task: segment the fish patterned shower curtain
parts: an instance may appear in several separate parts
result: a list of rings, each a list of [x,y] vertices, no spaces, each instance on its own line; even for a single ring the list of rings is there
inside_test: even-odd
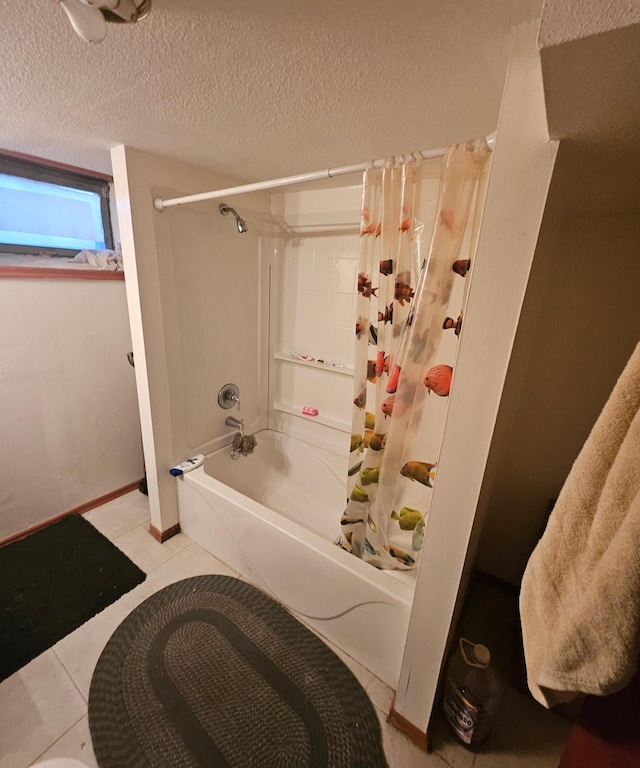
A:
[[[423,541],[433,486],[437,481],[437,463],[454,371],[456,350],[488,172],[490,151],[484,139],[452,146],[439,166],[419,159],[389,158],[380,169],[370,168],[365,172],[358,267],[354,402],[348,480],[348,500],[336,545],[382,569],[409,569],[415,565]]]

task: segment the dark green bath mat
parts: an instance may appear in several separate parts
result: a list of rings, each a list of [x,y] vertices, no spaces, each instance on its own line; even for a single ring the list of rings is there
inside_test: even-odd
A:
[[[22,539],[0,548],[0,681],[9,676],[144,580],[146,575],[105,537],[80,515],[71,515]]]
[[[99,768],[173,768],[386,768],[378,720],[370,700],[352,673],[326,645],[269,597],[245,582],[227,576],[202,576],[183,580],[157,592],[134,610],[116,630],[103,651],[93,675],[89,699],[89,726]]]

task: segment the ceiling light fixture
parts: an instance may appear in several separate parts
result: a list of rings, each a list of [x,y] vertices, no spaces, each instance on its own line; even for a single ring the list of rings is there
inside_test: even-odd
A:
[[[62,7],[66,13],[75,32],[86,42],[99,43],[106,37],[107,29],[107,22],[124,23],[135,23],[145,18],[150,13],[152,0],[99,0],[56,0]]]

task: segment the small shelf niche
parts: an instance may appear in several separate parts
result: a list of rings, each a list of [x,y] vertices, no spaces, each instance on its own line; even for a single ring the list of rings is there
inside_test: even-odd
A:
[[[323,425],[348,434],[351,432],[351,425],[344,421],[335,418],[324,416],[320,413],[315,416],[311,416],[303,414],[302,407],[297,407],[279,402],[275,402],[273,407],[273,411],[289,414],[314,423]]]
[[[276,351],[273,356],[275,361],[282,363],[286,363],[298,365],[341,375],[353,377],[354,373],[353,368],[328,362],[321,362],[313,360],[302,360],[280,351]]]

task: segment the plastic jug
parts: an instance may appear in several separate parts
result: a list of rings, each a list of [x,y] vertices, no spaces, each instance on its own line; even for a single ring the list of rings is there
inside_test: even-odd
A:
[[[501,688],[496,674],[490,665],[491,657],[489,648],[460,637],[459,646],[451,659],[447,672],[443,707],[445,716],[461,742],[470,748],[481,744],[490,732],[501,699]]]

